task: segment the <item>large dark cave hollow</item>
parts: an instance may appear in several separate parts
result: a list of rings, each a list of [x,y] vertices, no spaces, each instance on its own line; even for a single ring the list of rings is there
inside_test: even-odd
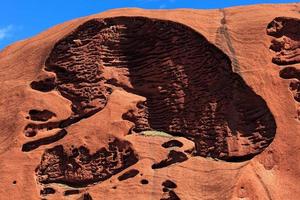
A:
[[[73,118],[81,118],[89,116],[103,109],[107,102],[112,91],[109,85],[114,85],[134,93],[146,97],[146,101],[137,106],[138,112],[133,116],[125,113],[124,118],[135,122],[135,132],[150,130],[164,131],[172,135],[185,137],[195,142],[194,155],[207,156],[230,161],[248,159],[261,152],[271,143],[274,138],[276,130],[276,124],[273,116],[264,100],[251,89],[239,75],[233,72],[229,57],[206,39],[203,35],[185,25],[171,21],[138,17],[115,17],[102,19],[93,19],[84,23],[71,33],[59,41],[54,47],[45,64],[47,70],[56,73],[55,88],[65,97],[72,101]],[[102,75],[107,68],[127,70],[130,83],[121,85],[114,79],[107,79]]]

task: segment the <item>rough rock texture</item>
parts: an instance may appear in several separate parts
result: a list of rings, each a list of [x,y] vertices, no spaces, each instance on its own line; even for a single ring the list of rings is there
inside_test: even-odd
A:
[[[271,49],[277,53],[275,57],[273,57],[273,61],[275,64],[282,65],[300,63],[300,37],[299,33],[300,27],[300,19],[287,17],[277,17],[268,24],[267,31],[268,35],[272,36],[276,39],[273,39],[270,48]]]
[[[214,10],[192,10],[152,11],[137,9],[120,9],[70,21],[52,28],[33,38],[19,42],[4,49],[0,54],[1,101],[0,112],[0,158],[2,162],[0,169],[0,187],[1,199],[186,199],[290,199],[300,199],[300,126],[300,52],[300,4],[285,5],[262,5]]]
[[[300,18],[284,17],[277,17],[268,24],[267,30],[267,34],[275,38],[271,42],[270,49],[277,53],[272,60],[275,64],[282,65],[291,65],[295,64],[300,63]],[[293,66],[287,66],[280,71],[280,77],[284,79],[295,79],[290,82],[289,89],[293,94],[295,101],[300,102],[300,69]],[[300,121],[300,110],[298,107],[298,118]]]
[[[56,43],[45,63],[45,70],[56,73],[56,80],[53,82],[60,94],[72,102],[72,115],[67,119],[59,123],[58,126],[65,127],[84,118],[88,117],[103,109],[112,91],[112,86],[146,97],[146,101],[136,106],[138,111],[131,110],[124,114],[124,118],[134,122],[134,131],[139,132],[149,130],[157,130],[166,132],[174,135],[186,137],[195,141],[195,155],[208,156],[224,159],[247,157],[261,152],[274,139],[276,127],[274,119],[263,99],[254,93],[246,84],[238,74],[233,73],[229,58],[197,32],[179,23],[141,17],[116,17],[105,19],[92,19],[83,24],[73,32]],[[105,72],[105,68],[112,68],[114,77],[109,77]],[[122,83],[122,76],[128,78],[129,82]],[[235,149],[230,146],[234,143]]]
[[[103,181],[134,164],[138,161],[137,156],[127,142],[119,141],[118,139],[114,139],[114,141],[108,143],[108,149],[102,148],[95,153],[91,155],[88,149],[82,146],[78,148],[73,148],[70,154],[66,153],[63,146],[61,145],[46,150],[42,156],[42,160],[36,171],[37,171],[37,178],[40,183],[62,183],[70,186],[79,187],[83,187],[92,183]]]

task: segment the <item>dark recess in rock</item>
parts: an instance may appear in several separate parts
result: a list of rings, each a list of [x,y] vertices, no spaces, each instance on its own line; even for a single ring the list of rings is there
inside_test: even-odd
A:
[[[182,147],[183,145],[183,143],[177,140],[171,140],[162,144],[162,147],[166,148],[175,147]]]
[[[275,38],[271,41],[270,49],[274,51],[277,54],[273,57],[272,62],[279,65],[284,65],[300,63],[300,36],[299,32],[300,28],[300,19],[296,18],[286,17],[277,17],[268,24],[267,29],[267,34]]]
[[[89,150],[85,147],[81,146],[72,150],[71,153],[67,153],[62,145],[59,145],[45,151],[42,157],[40,165],[37,167],[36,174],[39,182],[44,184],[51,183],[60,183],[75,187],[85,187],[90,184],[103,181],[120,172],[134,164],[138,161],[138,157],[132,148],[129,142],[115,138],[114,140],[108,143],[108,149],[103,147],[98,150],[94,154],[90,154]]]
[[[138,176],[139,170],[133,169],[132,169],[128,171],[118,177],[119,182],[120,181],[123,181],[127,179],[135,177],[137,174]]]
[[[168,196],[160,199],[161,200],[180,200],[180,199],[177,194],[173,191],[172,190],[168,192]]]
[[[294,67],[289,66],[284,68],[279,72],[280,77],[284,79],[292,79],[294,78],[300,81],[300,69],[298,69]]]
[[[169,180],[167,180],[163,182],[162,185],[163,186],[167,188],[171,188],[172,189],[177,188],[177,185],[173,182]]]
[[[145,185],[149,183],[149,181],[145,179],[143,179],[139,182],[141,182],[141,184]]]
[[[40,191],[40,195],[44,195],[53,194],[56,192],[53,188],[49,187],[47,187],[45,188]]]
[[[157,169],[166,167],[175,163],[178,163],[186,161],[188,158],[183,152],[175,151],[176,150],[171,150],[168,155],[168,158],[163,160],[158,163],[156,163],[152,165],[152,169]]]
[[[276,132],[276,124],[273,116],[263,99],[252,90],[239,75],[233,72],[230,59],[219,49],[208,41],[205,37],[189,27],[172,21],[153,19],[142,17],[116,17],[103,19],[93,19],[86,22],[55,44],[45,63],[45,70],[54,73],[56,77],[53,84],[60,94],[72,102],[72,114],[69,118],[59,122],[56,126],[64,128],[85,118],[90,117],[104,108],[112,91],[110,84],[146,98],[147,101],[137,104],[138,114],[127,119],[135,124],[133,131],[138,132],[149,130],[156,130],[165,132],[175,136],[181,136],[191,140],[195,143],[194,155],[206,157],[208,156],[225,160],[230,160],[231,153],[228,144],[228,140],[232,139],[231,134],[236,136],[237,140],[241,137],[248,144],[247,148],[241,144],[238,148],[248,149],[239,155],[233,156],[246,158],[248,154],[255,155],[263,151],[273,140]],[[127,70],[131,86],[119,84],[117,80],[106,80],[103,74],[104,68],[112,67]],[[43,89],[45,84],[41,84]]]
[[[64,196],[66,196],[78,194],[80,193],[80,190],[67,190],[64,192]]]
[[[50,111],[46,110],[39,110],[33,109],[29,111],[29,115],[31,120],[36,121],[47,121],[53,117],[57,116],[56,115],[56,114]]]
[[[28,152],[33,150],[43,145],[51,144],[52,143],[57,141],[61,139],[67,135],[67,131],[64,129],[62,129],[55,134],[51,136],[46,137],[36,140],[28,142],[24,144],[23,143],[22,150],[24,152]]]
[[[37,81],[33,81],[30,85],[32,89],[37,90],[43,92],[48,92],[54,89],[55,87],[55,79],[53,78],[48,78],[41,80]]]
[[[33,137],[37,135],[37,131],[34,126],[31,125],[33,124],[29,124],[25,127],[24,131],[24,135],[27,137]]]
[[[93,200],[93,199],[89,193],[84,193],[86,194],[82,194],[84,195],[77,200]]]

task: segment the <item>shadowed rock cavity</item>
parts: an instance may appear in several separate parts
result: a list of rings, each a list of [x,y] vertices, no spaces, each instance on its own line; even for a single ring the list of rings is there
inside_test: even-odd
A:
[[[38,77],[38,80],[31,82],[30,86],[32,87],[30,88],[43,92],[48,92],[54,89],[55,87],[55,77],[47,77],[41,76],[43,77]]]
[[[139,170],[133,169],[132,169],[128,171],[118,177],[118,180],[121,181],[128,180],[126,179],[132,178],[139,174]]]
[[[81,119],[92,115],[104,108],[112,91],[112,86],[122,88],[130,92],[146,97],[146,101],[138,104],[135,112],[124,113],[124,117],[135,124],[134,131],[139,132],[147,130],[154,130],[163,131],[175,136],[183,136],[195,142],[194,155],[207,156],[227,160],[238,158],[248,159],[261,152],[272,142],[276,131],[276,125],[273,117],[264,100],[251,89],[238,74],[233,72],[230,59],[220,50],[199,33],[184,25],[170,21],[138,17],[117,17],[102,19],[93,19],[83,24],[56,44],[50,54],[45,64],[45,70],[56,73],[55,87],[63,96],[71,101],[73,113],[65,123],[59,125],[64,127]],[[115,77],[105,75],[105,70],[113,70]],[[128,82],[122,81],[129,78]]]
[[[45,196],[50,194],[54,194],[56,192],[53,188],[49,187],[45,187],[47,188],[42,188],[44,189],[40,190],[40,195]]]
[[[170,180],[167,180],[163,182],[162,185],[163,186],[167,188],[173,189],[177,187],[177,186],[174,182]]]
[[[152,169],[157,169],[167,167],[170,165],[177,163],[183,162],[187,160],[188,158],[185,153],[173,150],[172,149],[169,153],[167,158],[163,160],[158,163],[156,163],[152,165]]]
[[[62,145],[56,146],[50,149],[46,150],[42,157],[41,164],[36,168],[36,173],[39,182],[46,184],[51,183],[61,183],[75,187],[83,187],[96,182],[101,182],[122,171],[137,162],[138,158],[131,146],[129,142],[120,140],[116,138],[108,144],[108,148],[102,148],[93,154],[90,154],[89,150],[82,146],[78,148],[74,148],[70,153],[66,151]]]
[[[150,182],[146,179],[143,179],[139,182],[143,185],[146,185]]]
[[[163,195],[164,197],[159,200],[180,200],[180,199],[177,195],[173,189],[177,188],[177,186],[174,182],[170,180],[167,180],[162,183],[163,189],[164,194]]]
[[[280,77],[286,79],[295,79],[290,82],[289,89],[293,92],[295,100],[300,103],[300,69],[298,69],[294,67],[289,66],[284,68],[280,71]]]
[[[162,144],[162,147],[166,148],[177,147],[182,147],[183,145],[183,143],[177,140],[172,140],[168,141]]]
[[[89,193],[86,193],[82,195],[83,196],[78,199],[79,200],[93,200],[93,199]]]
[[[180,199],[176,193],[172,190],[168,192],[166,196],[166,197],[161,198],[160,200],[180,200]]]
[[[267,34],[275,38],[271,41],[270,49],[277,53],[272,60],[275,64],[282,65],[293,64],[300,63],[300,19],[287,17],[277,17],[269,23],[267,27]]]
[[[75,195],[80,193],[80,190],[68,190],[64,191],[64,196]]]
[[[42,138],[28,142],[22,145],[22,151],[24,152],[28,152],[38,148],[43,145],[47,145],[55,142],[61,139],[67,135],[67,131],[64,129],[63,129],[53,134],[53,135]]]
[[[29,111],[29,115],[31,120],[36,121],[47,121],[53,117],[57,116],[56,115],[56,114],[50,111],[46,110],[39,110],[33,109]]]
[[[274,64],[281,65],[285,65],[289,64],[291,65],[295,64],[300,63],[300,19],[296,18],[284,17],[277,17],[269,23],[267,27],[267,34],[274,37],[271,42],[270,48],[276,53],[272,60]],[[287,66],[280,71],[280,77],[284,79],[295,79],[291,81],[289,87],[290,90],[293,94],[295,101],[300,102],[300,69],[291,66]],[[298,108],[297,113],[297,117],[300,121],[300,111]]]

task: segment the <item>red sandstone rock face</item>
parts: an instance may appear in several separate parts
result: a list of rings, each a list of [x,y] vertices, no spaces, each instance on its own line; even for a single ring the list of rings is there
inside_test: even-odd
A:
[[[134,10],[112,11],[63,24],[32,39],[5,49],[0,55],[0,74],[3,79],[3,90],[1,96],[5,105],[0,107],[2,113],[7,113],[6,118],[1,118],[0,155],[3,164],[0,168],[1,188],[7,188],[0,193],[10,199],[169,199],[299,199],[300,162],[299,141],[299,79],[299,4],[284,6],[259,6],[210,11],[150,11]],[[287,83],[295,98],[286,89]],[[280,70],[278,65],[290,65]],[[24,68],[24,72],[20,71],[20,63]],[[28,44],[35,44],[27,49]],[[266,13],[266,7],[271,11]]]
[[[232,72],[230,60],[226,55],[195,31],[181,24],[174,22],[137,17],[118,17],[105,19],[94,19],[85,23],[56,44],[46,62],[46,70],[56,73],[56,79],[53,83],[62,95],[72,101],[73,114],[70,118],[57,124],[61,127],[66,127],[84,117],[90,116],[104,108],[112,91],[112,86],[146,97],[146,101],[137,105],[136,112],[132,110],[124,114],[124,118],[134,122],[133,131],[138,132],[149,130],[163,131],[171,134],[188,138],[196,142],[193,154],[198,155],[224,159],[246,159],[262,151],[274,139],[276,127],[273,117],[262,98],[255,94],[246,84],[239,75]],[[116,69],[115,76],[120,77],[125,76],[129,79],[129,83],[120,83],[122,78],[106,78],[104,72],[107,67]],[[228,143],[238,143],[238,151],[231,149]],[[127,73],[118,73],[117,69],[121,69]],[[49,78],[40,81],[42,86]],[[41,92],[46,90],[41,86]],[[242,136],[243,142],[238,141]]]

